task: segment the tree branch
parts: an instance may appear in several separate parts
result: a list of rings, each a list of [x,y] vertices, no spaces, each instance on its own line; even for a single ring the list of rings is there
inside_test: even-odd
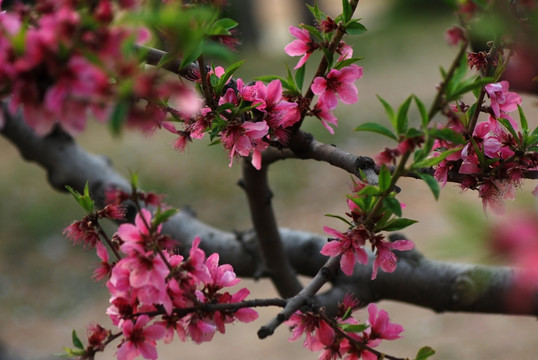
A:
[[[514,268],[462,264],[443,262],[427,259],[415,251],[400,253],[400,260],[394,273],[380,272],[375,280],[371,281],[371,263],[374,257],[370,253],[370,265],[357,265],[352,276],[348,277],[338,271],[332,280],[332,289],[315,297],[320,305],[327,307],[328,311],[334,311],[338,301],[348,292],[352,292],[365,303],[384,299],[400,301],[432,309],[437,312],[447,311],[538,315],[538,292],[536,286],[526,289],[514,285]],[[98,207],[103,205],[105,189],[114,186],[129,192],[129,185],[127,180],[117,173],[106,159],[90,154],[81,148],[69,137],[59,130],[44,138],[37,137],[24,122],[19,114],[13,115],[4,108],[5,125],[1,131],[2,135],[16,146],[26,160],[31,161],[46,169],[51,187],[64,192],[66,184],[81,192],[87,180]],[[231,233],[214,228],[196,219],[187,211],[181,211],[163,226],[163,232],[180,241],[182,253],[187,252],[195,235],[202,238],[201,247],[208,253],[219,252],[222,263],[230,263],[240,277],[259,277],[260,252],[254,231]],[[313,277],[328,259],[319,252],[326,241],[326,237],[310,233],[287,229],[279,229],[284,250],[291,265],[298,274]],[[510,299],[528,298],[528,307],[510,307]]]
[[[277,223],[272,206],[272,193],[269,187],[267,173],[268,167],[264,166],[259,170],[255,169],[248,161],[243,161],[243,178],[240,183],[247,196],[252,221],[263,259],[263,263],[267,268],[268,275],[272,280],[280,295],[284,298],[290,297],[298,293],[303,288],[297,279],[295,271],[290,265],[284,250]]]

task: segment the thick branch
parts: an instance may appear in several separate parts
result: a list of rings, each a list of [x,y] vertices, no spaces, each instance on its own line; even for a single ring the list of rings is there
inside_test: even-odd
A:
[[[404,252],[401,257],[396,271],[391,274],[380,272],[375,280],[371,281],[371,264],[367,266],[357,265],[352,276],[348,277],[339,272],[332,280],[332,289],[316,298],[319,303],[331,310],[346,292],[354,292],[364,303],[386,299],[400,301],[426,307],[438,312],[449,311],[538,315],[538,292],[534,286],[530,293],[514,287],[514,268],[458,264],[429,260],[415,252]],[[107,160],[88,153],[77,145],[73,140],[59,131],[43,139],[35,136],[18,115],[14,116],[4,111],[6,124],[0,133],[18,148],[24,158],[46,169],[50,183],[54,188],[63,191],[65,185],[69,185],[81,192],[87,180],[93,194],[99,201],[107,187],[113,186],[128,190],[128,181],[115,172]],[[238,234],[222,231],[199,221],[186,211],[182,211],[165,224],[163,231],[184,244],[183,250],[187,250],[194,236],[202,237],[201,247],[208,253],[219,252],[222,262],[231,264],[239,275],[245,277],[256,277],[260,257],[254,232],[249,231]],[[280,234],[288,260],[298,274],[313,277],[328,259],[319,252],[327,237],[299,231],[280,229]],[[509,299],[524,297],[528,298],[528,307],[510,307]]]
[[[243,179],[241,184],[247,195],[252,222],[256,233],[263,259],[269,275],[282,297],[287,298],[296,294],[303,288],[297,279],[294,269],[290,266],[283,247],[272,205],[272,194],[268,184],[267,167],[263,166],[260,170],[256,170],[248,161],[243,161]]]

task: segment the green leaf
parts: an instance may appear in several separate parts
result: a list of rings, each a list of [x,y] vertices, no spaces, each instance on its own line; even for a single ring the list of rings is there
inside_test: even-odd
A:
[[[349,0],[342,0],[342,2],[344,21],[346,22],[350,20],[353,14],[352,12],[352,8],[349,2]]]
[[[139,189],[139,177],[137,172],[130,172],[130,181],[131,187],[135,190]]]
[[[296,71],[295,76],[295,81],[298,89],[302,94],[302,89],[304,81],[305,73],[305,71],[306,65],[304,64]]]
[[[227,82],[238,68],[243,65],[245,61],[241,59],[241,61],[235,63],[229,66],[219,80],[219,81],[215,88],[215,93],[220,96],[223,89]]]
[[[73,330],[72,333],[72,342],[75,347],[79,349],[84,349],[83,343],[82,342],[79,338],[76,332],[76,330]]]
[[[152,221],[152,227],[156,227],[161,224],[165,222],[172,216],[179,212],[179,210],[174,208],[165,210],[163,213],[160,208],[158,208]]]
[[[344,222],[350,226],[350,227],[353,226],[350,221],[349,221],[341,216],[332,214],[326,214],[323,216],[335,218],[340,220]]]
[[[413,96],[409,96],[399,108],[398,110],[397,117],[396,121],[397,127],[396,127],[398,134],[403,134],[407,131],[408,123],[408,116],[407,116],[410,105]]]
[[[523,111],[523,110],[520,105],[516,105],[518,106],[518,110],[521,124],[523,130],[527,130],[528,128],[528,123]]]
[[[180,64],[179,69],[183,69],[184,67],[189,65],[195,61],[202,53],[203,45],[203,41],[201,40],[196,43],[191,44],[184,50],[183,57]]]
[[[94,206],[94,202],[91,198],[89,194],[89,187],[88,182],[86,182],[83,194],[79,193],[70,186],[65,184],[65,188],[72,194],[75,199],[79,204],[88,214],[93,212]]]
[[[74,357],[80,357],[86,355],[87,355],[85,350],[83,349],[73,349],[65,347],[63,349],[65,352],[65,354],[60,354],[60,356],[69,357],[69,358]]]
[[[418,176],[428,185],[434,196],[436,200],[438,200],[440,193],[440,188],[439,184],[436,179],[432,176],[428,174],[422,173],[418,173]]]
[[[376,186],[370,185],[368,185],[363,188],[356,193],[357,196],[375,196],[380,194],[379,190]]]
[[[406,218],[397,218],[387,222],[379,231],[397,231],[405,228],[413,224],[417,223],[417,221],[415,220],[410,219]]]
[[[229,18],[222,18],[213,23],[212,28],[218,29],[219,28],[229,30],[236,27],[238,24],[239,23],[234,20]]]
[[[503,118],[499,118],[498,121],[511,133],[513,137],[519,145],[521,145],[520,140],[520,139],[512,125],[509,120]]]
[[[384,126],[380,124],[371,122],[367,122],[356,127],[354,131],[366,131],[375,132],[386,136],[398,141],[398,139],[396,135],[390,130]]]
[[[319,30],[315,27],[310,25],[305,24],[301,24],[300,26],[308,31],[310,35],[320,43],[323,43],[324,41],[323,37]]]
[[[344,27],[346,28],[346,32],[350,35],[358,35],[363,33],[367,31],[366,27],[360,23],[355,20],[350,22]]]
[[[447,94],[447,101],[456,100],[462,95],[466,93],[482,87],[494,81],[494,78],[489,77],[487,78],[479,78],[473,81],[470,79],[467,81],[461,83],[454,86],[455,87],[451,92]]]
[[[417,353],[415,360],[425,360],[427,359],[435,354],[435,350],[428,346],[424,346],[426,347],[422,347]]]
[[[159,61],[156,67],[161,67],[165,65],[167,63],[176,59],[176,54],[173,52],[167,52]]]
[[[337,325],[346,332],[351,333],[361,333],[370,327],[370,325],[366,324],[354,324],[342,323]]]
[[[364,57],[355,57],[351,58],[343,60],[340,61],[335,64],[334,68],[338,70],[342,68],[350,65],[356,62],[364,59]]]
[[[396,115],[392,107],[382,98],[378,95],[377,96],[377,97],[382,104],[385,110],[385,111],[389,118],[395,130],[397,129],[397,126]]]
[[[448,156],[451,154],[461,150],[461,148],[457,148],[453,149],[447,150],[437,156],[422,160],[415,163],[411,166],[415,169],[426,168],[431,167],[438,164]]]
[[[387,191],[389,188],[391,181],[391,174],[388,168],[384,165],[383,165],[380,170],[378,179],[378,183],[379,189],[381,193]]]
[[[425,130],[428,125],[430,120],[428,116],[428,113],[425,106],[422,102],[417,96],[413,95],[414,100],[420,114],[422,122],[422,125]]]
[[[450,142],[454,144],[464,144],[467,142],[466,141],[463,136],[459,133],[454,131],[454,130],[447,128],[440,129],[434,128],[428,130],[429,135],[433,137],[438,139],[442,139]]]
[[[396,199],[392,197],[386,197],[388,198],[383,198],[382,202],[384,206],[397,216],[400,217],[402,216],[402,211],[400,202]]]
[[[122,126],[127,116],[129,109],[129,103],[125,100],[119,100],[116,104],[110,116],[109,122],[109,126],[112,134],[118,136],[121,132]]]
[[[314,5],[314,6],[307,4],[306,5],[314,17],[319,22],[326,19],[327,17],[327,15],[320,10],[318,6],[317,1]]]

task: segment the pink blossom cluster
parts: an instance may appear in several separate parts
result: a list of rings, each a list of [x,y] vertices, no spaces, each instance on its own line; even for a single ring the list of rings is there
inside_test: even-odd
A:
[[[110,293],[110,305],[106,311],[113,323],[121,332],[121,340],[116,354],[119,360],[129,360],[141,356],[147,359],[157,359],[156,342],[161,339],[166,343],[172,342],[175,333],[182,342],[189,338],[198,343],[210,341],[216,332],[225,333],[225,325],[236,321],[249,322],[257,318],[257,313],[251,308],[232,306],[228,309],[211,310],[211,305],[236,304],[242,302],[250,293],[245,287],[233,293],[222,290],[235,285],[240,281],[236,276],[230,264],[219,265],[219,255],[215,253],[207,257],[200,247],[200,238],[196,238],[193,242],[187,259],[166,249],[171,245],[170,239],[161,233],[161,224],[155,224],[152,214],[143,208],[136,216],[134,224],[122,224],[109,243],[115,250],[116,259],[112,259],[106,247],[100,240],[101,234],[86,222],[84,228],[78,223],[69,227],[65,234],[77,242],[83,242],[95,247],[101,262],[93,276],[96,280],[107,279],[106,285]],[[89,346],[87,354],[102,350],[108,341],[113,335],[99,326],[93,325],[89,332]]]
[[[365,265],[369,263],[369,257],[365,249],[366,243],[369,242],[373,251],[375,251],[375,259],[372,266],[372,280],[376,278],[378,269],[379,268],[386,272],[392,272],[396,269],[397,263],[397,257],[392,250],[400,250],[398,251],[410,250],[414,248],[414,242],[407,240],[399,240],[392,242],[386,241],[384,235],[374,231],[365,226],[365,221],[368,215],[353,201],[349,199],[347,202],[350,212],[346,214],[352,219],[352,225],[347,231],[343,233],[324,225],[324,231],[335,237],[322,247],[321,254],[328,256],[341,256],[340,261],[340,266],[343,272],[347,275],[352,275],[355,264],[359,263]],[[357,192],[364,187],[364,183],[355,183],[355,189]]]
[[[329,324],[322,315],[312,312],[303,313],[299,311],[292,315],[286,323],[292,330],[290,341],[297,341],[304,333],[305,337],[303,346],[311,351],[321,351],[319,358],[323,360],[337,359],[356,360],[360,359],[373,360],[380,358],[373,352],[373,348],[378,346],[384,340],[393,340],[399,338],[404,328],[400,325],[391,323],[387,312],[378,308],[373,302],[367,306],[368,319],[360,331],[345,331],[360,324],[351,314],[358,308],[358,301],[347,295],[339,306],[339,312],[335,319],[334,323]]]
[[[332,134],[334,134],[333,126],[337,126],[338,121],[332,112],[337,106],[339,97],[344,104],[354,104],[358,99],[358,91],[354,82],[362,77],[363,73],[363,68],[353,64],[339,69],[331,69],[326,76],[319,76],[314,79],[311,86],[311,90],[315,95],[319,95],[319,99],[313,109],[310,110],[309,114],[318,118],[326,129]],[[285,47],[285,52],[290,56],[302,56],[294,69],[302,68],[313,52],[327,45],[318,42],[311,35],[307,29],[290,26],[289,31],[296,39],[294,40]],[[352,58],[353,53],[353,49],[343,41],[340,41],[337,51],[340,55],[336,62],[338,62]],[[338,28],[331,18],[327,17],[318,27],[325,33],[330,33]]]
[[[153,128],[167,115],[156,103],[165,96],[170,97],[172,102],[191,92],[183,85],[165,79],[155,72],[149,72],[141,68],[133,48],[128,54],[122,50],[126,41],[133,39],[140,44],[148,40],[149,31],[141,28],[132,29],[113,25],[114,16],[118,9],[132,9],[137,6],[137,1],[123,1],[101,0],[93,2],[91,7],[86,2],[40,0],[38,6],[32,8],[18,4],[13,11],[0,13],[0,99],[9,93],[9,108],[13,113],[21,106],[26,121],[39,135],[48,134],[56,123],[73,135],[83,130],[89,117],[105,122],[115,113],[124,113],[128,122],[136,124],[142,123],[144,128]],[[193,111],[189,107],[184,111]]]
[[[480,122],[475,126],[472,135],[462,149],[446,157],[436,168],[434,176],[441,184],[446,184],[449,171],[454,170],[465,177],[461,184],[463,189],[477,189],[482,200],[484,211],[490,208],[495,214],[502,214],[504,210],[504,200],[509,200],[514,198],[515,189],[520,185],[524,171],[538,168],[538,155],[534,152],[528,152],[522,146],[522,135],[519,131],[516,137],[500,123],[498,119],[507,119],[514,131],[518,131],[517,125],[509,113],[516,110],[521,101],[521,97],[515,93],[508,91],[509,85],[507,80],[486,85],[485,90],[490,100],[490,106],[485,109],[489,115],[487,121]],[[467,115],[468,107],[462,106],[452,106],[447,127],[459,133],[465,134],[466,129],[459,120]],[[447,140],[437,140],[433,148],[446,149],[454,149],[457,145]]]
[[[293,101],[284,94],[280,80],[274,80],[267,84],[260,81],[250,84],[245,84],[242,78],[229,81],[229,86],[217,100],[218,105],[227,109],[220,113],[205,105],[194,117],[180,112],[175,113],[177,119],[183,122],[183,129],[178,131],[172,122],[166,122],[161,125],[169,131],[180,136],[173,146],[182,151],[190,139],[201,139],[207,131],[213,130],[216,123],[224,118],[224,122],[218,125],[219,130],[216,135],[229,154],[231,167],[235,156],[252,157],[252,164],[256,169],[261,169],[261,154],[273,141],[286,146],[289,139],[290,128],[301,119],[301,113],[298,103]],[[214,71],[214,75],[219,78],[224,74],[224,68],[218,67]],[[249,109],[245,111],[241,111],[245,108]]]

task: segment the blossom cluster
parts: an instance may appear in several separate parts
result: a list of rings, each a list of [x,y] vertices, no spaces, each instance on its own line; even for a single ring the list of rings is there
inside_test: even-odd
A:
[[[150,37],[149,30],[140,26],[132,28],[113,24],[119,10],[134,10],[137,6],[137,1],[123,1],[101,0],[93,2],[90,7],[86,2],[41,0],[36,7],[19,4],[12,9],[0,13],[0,99],[9,96],[9,110],[14,113],[21,107],[26,122],[40,135],[46,135],[57,124],[73,135],[84,130],[88,117],[104,122],[123,114],[128,123],[151,129],[166,117],[166,113],[160,106],[160,99],[167,97],[171,103],[195,96],[191,90],[175,80],[171,81],[158,73],[141,68],[135,49],[126,47],[127,42],[145,43]],[[185,107],[184,111],[193,111],[191,107]]]
[[[379,268],[386,272],[392,272],[396,269],[397,263],[397,258],[393,251],[394,250],[404,251],[414,249],[414,242],[406,240],[387,241],[382,233],[373,229],[366,224],[369,212],[360,207],[352,197],[347,200],[349,211],[347,214],[352,220],[349,224],[349,229],[343,233],[327,226],[324,227],[324,231],[334,237],[322,247],[321,254],[329,256],[341,256],[340,261],[340,266],[343,272],[347,275],[352,275],[355,264],[359,263],[365,265],[369,264],[369,256],[365,249],[367,242],[370,243],[372,251],[375,251],[375,259],[372,265],[372,280],[376,278],[378,269]],[[354,191],[357,197],[361,197],[360,192],[366,185],[361,182],[356,182]]]
[[[92,276],[97,280],[106,280],[106,285],[110,293],[110,305],[106,312],[119,331],[116,335],[100,326],[92,325],[88,337],[89,344],[85,354],[101,351],[112,338],[122,336],[116,355],[119,360],[133,359],[140,355],[147,359],[157,359],[156,341],[172,342],[175,333],[182,342],[189,338],[198,343],[210,341],[216,332],[225,333],[225,325],[237,320],[248,323],[258,317],[254,309],[236,306],[250,294],[245,287],[233,293],[222,290],[235,285],[239,282],[230,264],[219,265],[219,255],[215,253],[207,257],[200,247],[200,238],[194,239],[187,258],[170,251],[174,244],[171,239],[161,233],[162,224],[156,222],[158,212],[155,216],[145,209],[140,210],[133,224],[126,223],[119,226],[111,241],[103,241],[111,247],[116,258],[112,259],[106,246],[99,240],[106,236],[86,222],[86,227],[70,225],[65,234],[76,243],[82,242],[95,248],[101,263]],[[212,310],[210,305],[234,304],[228,308]]]
[[[339,310],[333,322],[329,323],[327,318],[323,317],[320,313],[299,311],[292,315],[286,323],[291,329],[290,341],[297,341],[304,333],[305,337],[303,346],[311,351],[321,351],[319,358],[323,360],[338,359],[356,360],[360,359],[369,360],[379,359],[379,354],[372,349],[376,347],[384,340],[394,340],[399,338],[404,328],[400,325],[390,322],[388,314],[373,303],[369,304],[367,308],[368,314],[368,319],[363,325],[350,315],[358,309],[358,301],[347,295],[339,306]]]
[[[538,168],[538,158],[537,153],[529,150],[530,144],[526,144],[522,131],[517,125],[510,113],[517,109],[522,100],[518,94],[509,91],[509,85],[507,81],[501,81],[496,83],[490,83],[484,87],[485,92],[489,98],[489,105],[482,110],[488,113],[488,120],[479,122],[474,128],[472,134],[463,146],[444,139],[438,139],[434,145],[434,149],[460,149],[449,155],[436,166],[434,176],[441,184],[446,184],[449,171],[456,171],[465,179],[460,183],[463,189],[477,189],[485,211],[489,208],[496,214],[502,214],[504,210],[504,200],[510,200],[514,198],[515,190],[521,183],[524,171]],[[450,107],[448,114],[449,121],[447,127],[460,134],[465,134],[466,129],[461,120],[469,115],[469,107],[461,103]]]

